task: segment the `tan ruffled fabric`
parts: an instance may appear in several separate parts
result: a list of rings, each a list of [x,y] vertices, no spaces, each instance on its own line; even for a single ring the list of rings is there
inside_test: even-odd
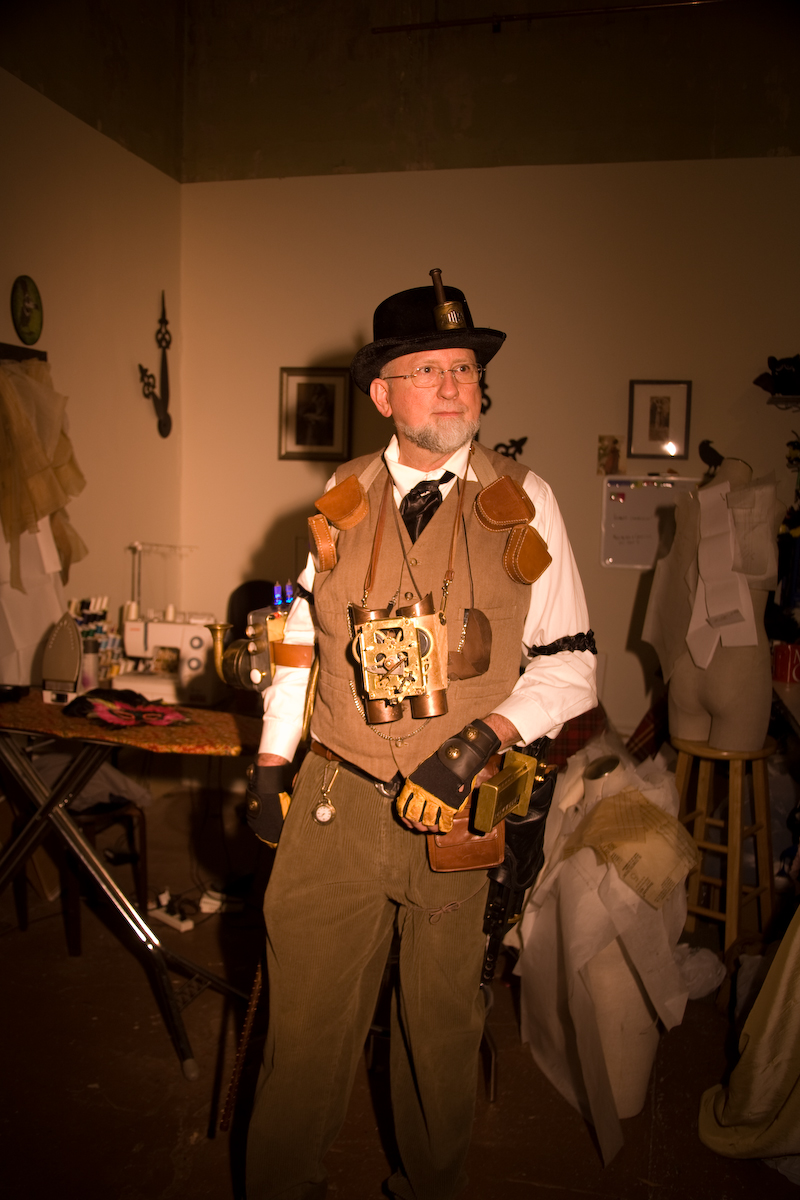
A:
[[[717,1085],[706,1091],[701,1098],[698,1128],[701,1141],[718,1154],[740,1158],[756,1157],[764,1158],[800,1155],[800,913],[798,909],[780,947],[744,1026],[739,1045],[740,1057],[727,1086]]]
[[[66,397],[57,393],[52,386],[49,364],[35,358],[21,362],[3,361],[0,366],[0,520],[10,551],[12,587],[24,592],[20,572],[19,539],[22,531],[34,532],[41,520],[49,517],[62,565],[62,581],[66,584],[70,565],[86,556],[88,549],[70,523],[64,510],[68,501],[84,489],[86,481],[76,462],[71,442],[65,431]]]

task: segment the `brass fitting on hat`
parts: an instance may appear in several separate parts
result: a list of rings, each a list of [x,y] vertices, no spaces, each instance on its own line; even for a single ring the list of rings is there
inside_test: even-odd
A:
[[[462,304],[458,301],[447,301],[441,278],[441,269],[435,268],[428,273],[432,277],[436,300],[434,311],[437,329],[443,331],[459,330],[467,327]]]

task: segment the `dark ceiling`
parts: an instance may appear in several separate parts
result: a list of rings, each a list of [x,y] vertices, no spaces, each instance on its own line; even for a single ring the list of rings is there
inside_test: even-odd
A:
[[[508,0],[497,8],[527,18],[490,23],[493,0],[150,0],[37,0],[35,6],[0,0],[0,66],[169,175],[184,182],[324,174],[516,165],[776,156],[800,154],[800,4],[795,0],[723,0],[663,8],[644,0],[637,11],[619,11],[625,0],[593,0],[604,13],[580,14],[587,0]],[[433,23],[438,27],[398,32],[375,32],[386,26]]]

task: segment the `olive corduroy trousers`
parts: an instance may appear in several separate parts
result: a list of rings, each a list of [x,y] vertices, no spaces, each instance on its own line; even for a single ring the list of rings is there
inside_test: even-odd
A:
[[[357,1067],[373,1017],[395,925],[400,935],[399,982],[392,1006],[390,1081],[395,1133],[401,1159],[388,1185],[397,1200],[452,1200],[465,1186],[464,1164],[471,1134],[485,1005],[479,987],[484,941],[482,923],[486,894],[486,871],[439,874],[429,870],[424,836],[407,830],[394,816],[393,801],[382,796],[372,784],[309,753],[298,776],[265,899],[270,1024],[248,1137],[247,1200],[317,1200],[325,1195],[324,1159],[344,1121]],[[322,826],[311,815],[333,779],[328,795],[336,810],[335,818]]]

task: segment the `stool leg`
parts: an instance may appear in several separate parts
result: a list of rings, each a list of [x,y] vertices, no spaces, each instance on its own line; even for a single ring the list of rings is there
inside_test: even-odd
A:
[[[679,751],[676,769],[676,786],[679,797],[679,819],[684,820],[687,810],[687,796],[691,774],[693,760],[693,756],[684,751]]]
[[[695,807],[696,815],[693,822],[692,835],[696,843],[705,840],[707,818],[709,814],[709,806],[712,801],[714,766],[712,761],[701,759],[698,764],[698,775]],[[685,926],[687,932],[693,932],[696,926],[696,918],[691,908],[698,906],[701,881],[706,854],[701,850],[698,868],[690,874],[687,889],[687,902],[689,909]]]
[[[726,890],[725,938],[724,947],[726,952],[738,936],[741,893],[742,822],[743,818],[742,807],[745,760],[731,760],[729,766],[728,843]]]
[[[756,828],[755,835],[759,894],[758,899],[760,926],[761,933],[765,932],[771,919],[774,908],[774,879],[771,846],[771,821],[767,764],[767,759],[753,760],[754,824]]]

